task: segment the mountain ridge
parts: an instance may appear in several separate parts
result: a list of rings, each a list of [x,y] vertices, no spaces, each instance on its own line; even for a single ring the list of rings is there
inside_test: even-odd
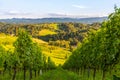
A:
[[[85,23],[89,23],[102,22],[108,18],[106,17],[90,17],[86,18],[38,18],[34,19],[30,18],[18,18],[4,19],[0,19],[0,22],[11,23],[15,23],[16,24],[21,23],[28,24],[41,23],[47,23],[58,22],[62,23],[63,22],[74,22]]]

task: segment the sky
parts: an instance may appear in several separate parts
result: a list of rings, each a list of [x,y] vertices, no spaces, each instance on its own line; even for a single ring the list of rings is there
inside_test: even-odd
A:
[[[98,17],[107,16],[114,11],[114,7],[115,3],[119,8],[120,6],[120,0],[0,0],[0,19],[11,18],[41,18],[58,17],[71,17],[75,18],[88,17]]]

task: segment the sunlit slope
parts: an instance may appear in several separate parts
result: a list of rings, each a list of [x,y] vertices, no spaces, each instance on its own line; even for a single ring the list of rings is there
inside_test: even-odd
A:
[[[48,43],[44,41],[37,39],[33,39],[34,41],[40,44],[43,54],[45,54],[47,57],[50,56],[52,60],[57,64],[55,65],[63,64],[67,58],[68,56],[69,58],[70,52],[70,51],[65,48],[63,48],[56,46],[52,46],[48,45]]]
[[[43,36],[50,35],[57,34],[56,31],[57,29],[58,31],[58,24],[54,23],[50,23],[48,26],[46,23],[46,27],[43,27],[45,28],[39,31],[39,36]]]
[[[39,34],[41,36],[51,35],[56,34],[56,32],[46,29],[44,29],[40,31]]]
[[[6,35],[2,33],[0,33],[0,44],[6,49],[4,50],[9,50],[13,51],[14,50],[13,43],[16,39],[16,37],[14,37],[11,35]]]
[[[67,58],[70,54],[69,50],[68,50],[65,48],[58,47],[56,46],[52,46],[48,45],[48,43],[42,40],[33,38],[33,41],[38,43],[41,47],[43,54],[47,56],[47,57],[50,56],[53,61],[54,61],[56,65],[63,64]],[[14,37],[11,35],[0,34],[0,44],[3,45],[6,50],[9,50],[14,51],[13,42],[14,44],[14,42],[17,38],[18,37]]]

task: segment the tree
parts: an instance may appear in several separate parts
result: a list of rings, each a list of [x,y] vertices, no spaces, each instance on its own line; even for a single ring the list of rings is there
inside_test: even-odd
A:
[[[19,59],[17,54],[15,53],[13,53],[9,51],[8,55],[9,53],[8,57],[9,56],[7,60],[7,64],[10,69],[12,70],[12,68],[14,72],[13,75],[12,80],[15,80],[17,72],[17,69],[20,65]]]
[[[47,66],[48,64],[47,68],[48,66],[48,70],[55,69],[56,68],[55,64],[51,59],[49,56],[48,59]]]
[[[18,35],[18,37],[14,44],[15,50],[15,51],[18,55],[18,57],[20,61],[20,63],[21,63],[24,70],[24,80],[25,80],[26,76],[26,68],[28,65],[30,60],[30,56],[32,53],[31,52],[32,48],[32,44],[33,44],[31,36],[28,35],[28,34],[24,29],[20,29]]]
[[[119,38],[120,34],[120,22],[119,24],[120,20],[120,8],[117,8],[115,5],[115,13],[114,11],[111,15],[110,13],[108,20],[106,21],[102,24],[102,29],[103,27],[102,32],[104,33],[103,36],[104,34],[103,39],[104,40],[103,44],[104,50],[103,48],[103,53],[102,57],[103,56],[101,60],[103,61],[100,61],[104,63],[102,63],[103,73],[103,80],[105,80],[105,73],[106,69],[107,69],[112,66],[113,67],[120,62],[120,52],[119,54],[120,50],[120,36]]]
[[[105,75],[107,70],[108,72],[109,68],[113,67],[120,62],[120,22],[119,24],[120,20],[120,8],[115,7],[115,12],[111,14],[108,18],[109,19],[103,22],[101,27],[98,31],[94,32],[92,29],[92,31],[88,36],[83,42],[81,46],[77,48],[65,63],[64,65],[66,68],[66,64],[70,66],[72,68],[83,67],[84,69],[86,68],[90,68],[94,69],[93,80],[95,80],[96,69],[101,69],[103,71],[102,80],[105,80]]]
[[[44,71],[47,71],[47,59],[45,55],[43,55],[43,67]]]
[[[32,53],[31,60],[33,60],[33,66],[32,64],[33,68],[33,69],[35,73],[35,78],[36,76],[36,72],[37,70],[39,75],[40,71],[41,69],[42,71],[43,63],[43,59],[41,49],[37,43],[35,43],[33,44]]]

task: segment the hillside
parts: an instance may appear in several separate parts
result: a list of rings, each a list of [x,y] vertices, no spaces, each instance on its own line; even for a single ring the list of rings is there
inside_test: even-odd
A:
[[[17,35],[18,37],[18,32],[20,28],[23,28],[28,31],[31,36],[32,36],[34,41],[38,43],[39,43],[40,46],[42,50],[42,53],[48,57],[50,56],[53,61],[54,61],[56,65],[63,64],[69,56],[72,51],[76,48],[79,43],[82,43],[83,39],[88,35],[91,30],[97,30],[102,25],[99,23],[88,24],[78,23],[49,23],[33,24],[16,24],[0,23],[0,34],[1,32],[0,39],[1,37],[0,41],[3,45],[7,51],[8,50],[11,49],[13,52],[14,47],[13,46],[14,40],[15,42]]]
[[[27,30],[32,37],[37,38],[44,41],[48,42],[50,45],[54,45],[64,47],[76,46],[79,42],[83,42],[82,41],[87,35],[90,30],[96,30],[100,28],[101,24],[101,23],[84,24],[82,23],[74,23],[71,22],[67,23],[49,23],[33,24],[12,24],[4,23],[0,23],[0,32],[2,33],[9,34],[15,36],[19,35],[18,34],[18,30],[21,28],[23,28]]]
[[[40,46],[42,50],[42,52],[45,56],[50,57],[51,57],[51,58],[55,63],[56,65],[63,64],[67,58],[70,54],[71,53],[68,49],[59,47],[57,46],[52,46],[47,44],[49,43],[42,40],[34,38],[33,37],[33,41],[38,43]],[[14,43],[17,38],[18,37],[14,37],[10,35],[0,34],[0,44],[8,51],[9,50],[14,51],[13,43]]]

